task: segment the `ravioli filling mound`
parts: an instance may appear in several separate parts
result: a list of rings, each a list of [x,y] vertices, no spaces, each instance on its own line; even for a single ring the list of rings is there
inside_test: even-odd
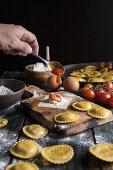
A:
[[[93,105],[95,104],[87,101],[79,101],[81,102],[73,103],[72,105],[73,107],[79,110],[87,111],[88,110],[92,110],[90,109],[94,108],[95,105]]]
[[[22,140],[24,141],[20,141],[16,143],[13,145],[12,146],[10,149],[10,152],[15,156],[22,158],[29,158],[33,157],[37,155],[39,151],[39,147],[38,143],[35,142],[31,140]]]
[[[79,115],[75,114],[71,112],[63,112],[65,113],[60,113],[55,116],[54,118],[56,122],[61,123],[66,123],[73,122],[79,119]]]
[[[101,143],[103,144],[98,144],[91,147],[89,150],[91,153],[92,154],[98,158],[105,161],[109,162],[113,162],[113,144],[109,143]]]
[[[55,145],[53,146],[47,147],[42,149],[41,151],[41,155],[46,159],[51,162],[57,164],[62,164],[67,162],[71,160],[74,154],[74,152],[72,147],[68,145]]]

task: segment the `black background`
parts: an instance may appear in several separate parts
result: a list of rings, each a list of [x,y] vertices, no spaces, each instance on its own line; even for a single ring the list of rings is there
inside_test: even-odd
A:
[[[76,1],[58,0],[37,0],[9,1],[4,0],[0,6],[0,22],[3,23],[18,24],[23,26],[27,29],[35,34],[38,40],[40,48],[39,52],[40,56],[45,57],[45,47],[49,44],[51,60],[56,60],[60,62],[64,65],[76,63],[87,62],[103,61],[112,60],[113,52],[113,0],[80,0]],[[23,70],[26,65],[34,63],[38,61],[37,59],[30,55],[24,58],[25,57],[7,55],[0,51],[0,70]]]

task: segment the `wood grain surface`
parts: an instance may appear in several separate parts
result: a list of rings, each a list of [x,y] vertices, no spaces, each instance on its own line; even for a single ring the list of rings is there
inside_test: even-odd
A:
[[[42,148],[54,145],[63,144],[67,144],[73,147],[74,151],[74,156],[71,161],[67,163],[58,165],[54,164],[51,163],[47,161],[39,154],[35,157],[31,159],[27,159],[24,161],[34,163],[38,166],[40,170],[113,170],[113,163],[103,161],[97,158],[90,154],[89,149],[92,146],[96,144],[109,142],[107,143],[113,143],[113,134],[112,136],[113,128],[113,121],[109,122],[100,126],[95,127],[85,131],[78,134],[73,135],[64,137],[62,137],[50,130],[49,131],[48,135],[43,138],[33,140],[38,143],[39,143],[40,147]],[[29,137],[25,136],[23,132],[22,133],[22,128],[27,125],[38,123],[39,122],[27,114],[23,114],[27,112],[26,111],[18,109],[18,106],[20,109],[20,105],[17,101],[17,104],[6,109],[0,110],[0,116],[1,120],[3,118],[8,119],[8,124],[4,127],[0,128],[0,170],[5,170],[6,166],[13,163],[23,162],[24,160],[13,156],[9,153],[9,149],[11,145],[18,141],[29,139],[31,139]],[[5,78],[14,78],[12,77],[18,78],[16,71],[11,73],[7,72],[4,74]],[[32,95],[33,89],[29,87],[29,89],[27,86],[27,90],[26,93],[30,98]],[[39,89],[37,88],[37,90],[41,90]]]
[[[84,100],[83,98],[74,94],[72,95],[73,97],[67,109],[57,109],[41,107],[37,107],[37,104],[44,98],[47,93],[43,90],[35,86],[28,86],[30,87],[26,87],[24,96],[25,94],[27,97],[27,92],[31,94],[32,96],[33,91],[37,91],[37,95],[38,94],[42,96],[28,98],[28,99],[23,100],[22,103],[23,108],[27,111],[26,114],[28,114],[38,121],[39,122],[44,126],[48,128],[53,130],[55,132],[60,135],[65,136],[76,134],[85,130],[89,129],[98,125],[100,125],[104,124],[113,120],[113,114],[110,118],[106,119],[99,119],[92,117],[87,114],[87,112],[81,111],[79,111],[72,107],[72,103]],[[59,113],[65,112],[66,111],[70,111],[79,115],[79,119],[76,121],[72,123],[60,124],[56,122],[55,123],[54,116]],[[64,91],[61,91],[56,93],[59,93],[63,96],[71,96],[71,93]],[[96,103],[95,106],[98,106]]]

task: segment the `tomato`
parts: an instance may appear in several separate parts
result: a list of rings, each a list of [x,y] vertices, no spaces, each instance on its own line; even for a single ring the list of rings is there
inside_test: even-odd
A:
[[[52,73],[56,75],[61,76],[63,75],[64,71],[62,68],[54,68],[53,70],[52,68]]]
[[[98,91],[96,90],[101,90],[102,89],[102,85],[98,84],[100,85],[96,85],[94,88],[94,92]]]
[[[113,87],[109,92],[113,97]]]
[[[105,87],[108,89],[113,88],[113,86],[112,82],[109,81],[105,81],[103,85]]]
[[[105,81],[103,85],[103,87],[106,92],[110,92],[113,88],[113,86],[112,82],[108,81]]]
[[[84,94],[87,89],[87,87],[85,86],[81,89],[81,93],[83,97],[84,95]]]
[[[106,66],[108,69],[108,71],[112,70],[113,68],[112,62],[108,62],[106,65]]]
[[[51,93],[49,95],[49,99],[53,101],[61,102],[61,96],[59,94]]]
[[[103,90],[102,85],[96,85],[94,88],[94,90],[96,98],[99,98],[100,94],[103,93],[104,93],[104,88]]]
[[[87,84],[81,89],[81,93],[83,97],[86,90],[91,88],[92,90],[93,86],[92,84]]]
[[[85,87],[90,88],[94,87],[93,86],[92,84],[86,84]]]
[[[109,99],[108,104],[109,106],[113,108],[113,96]]]
[[[97,90],[96,89],[95,94],[96,98],[99,98],[100,94],[105,92],[104,91],[102,88]]]
[[[100,70],[105,67],[105,62],[100,62],[98,66],[99,71]]]
[[[57,76],[56,83],[58,84],[62,84],[62,80],[60,76]]]
[[[103,92],[105,93],[101,93],[99,97],[100,102],[104,104],[107,104],[110,98],[111,98],[111,94],[109,93]]]
[[[99,98],[100,94],[103,93],[104,93],[104,88],[103,90],[102,85],[99,84],[95,86],[94,89],[95,94],[96,98]]]
[[[63,75],[64,71],[62,68],[54,68],[52,71],[53,74],[57,75],[57,79],[56,80],[57,84],[62,84],[61,77]]]
[[[95,98],[95,94],[93,90],[89,89],[87,89],[84,94],[84,98],[88,99],[86,100],[91,100]]]

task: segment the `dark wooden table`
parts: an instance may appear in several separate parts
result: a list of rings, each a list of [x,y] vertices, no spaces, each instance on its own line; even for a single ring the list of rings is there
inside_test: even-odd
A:
[[[92,145],[102,143],[108,142],[109,143],[113,143],[113,122],[108,123],[91,129],[83,132],[79,134],[63,138],[61,138],[55,134],[49,130],[49,134],[43,138],[34,141],[38,142],[42,149],[42,147],[44,147],[59,144],[68,144],[72,146],[74,150],[74,156],[72,160],[62,165],[55,165],[48,162],[43,159],[42,158],[40,154],[36,157],[32,159],[27,159],[25,160],[13,157],[10,153],[9,150],[10,146],[19,140],[28,139],[22,132],[22,127],[29,124],[38,123],[33,119],[25,114],[24,111],[20,110],[19,105],[20,107],[21,100],[18,101],[12,106],[8,108],[0,110],[0,118],[4,118],[8,119],[8,124],[4,127],[0,128],[0,170],[4,170],[6,166],[12,163],[21,162],[26,161],[35,163],[40,169],[41,170],[109,170],[113,169],[113,163],[108,163],[100,160],[95,157],[89,153],[89,149]],[[5,72],[1,78],[16,78],[21,79],[21,75],[24,73],[12,72]],[[23,81],[25,80],[24,78]]]

